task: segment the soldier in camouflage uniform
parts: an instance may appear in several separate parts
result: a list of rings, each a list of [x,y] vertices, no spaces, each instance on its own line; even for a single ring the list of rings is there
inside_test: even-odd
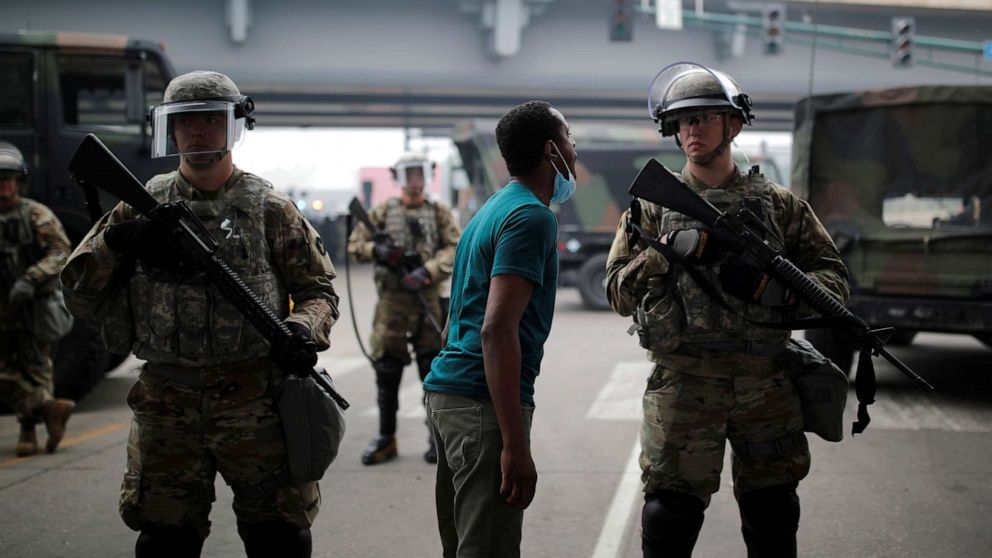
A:
[[[234,167],[230,150],[252,122],[253,104],[226,75],[201,70],[173,78],[165,91],[164,102],[152,110],[153,156],[180,155],[179,170],[151,178],[146,188],[159,202],[185,201],[219,243],[218,254],[266,304],[287,321],[297,351],[271,351],[268,342],[202,275],[186,265],[166,232],[122,202],[93,227],[72,255],[62,275],[70,308],[77,316],[96,316],[109,348],[133,352],[147,361],[126,399],[134,412],[119,510],[127,526],[140,531],[135,556],[198,556],[210,526],[209,516],[217,471],[232,488],[239,533],[249,556],[311,556],[310,527],[318,511],[320,496],[316,483],[292,481],[286,469],[286,445],[272,397],[288,358],[306,351],[307,365],[316,362],[315,350],[329,347],[328,332],[338,316],[338,300],[331,283],[336,274],[319,237],[290,199],[265,180]]]
[[[426,182],[433,173],[433,165],[422,155],[405,154],[391,170],[401,189],[401,196],[376,205],[369,214],[372,223],[385,233],[377,235],[362,226],[356,228],[349,239],[348,252],[358,260],[375,262],[374,278],[379,298],[376,306],[370,345],[378,391],[379,433],[362,452],[362,464],[371,465],[389,460],[397,456],[396,429],[399,388],[404,367],[412,362],[408,346],[412,345],[421,382],[430,370],[431,363],[441,348],[441,333],[433,324],[415,295],[419,293],[436,322],[440,323],[442,314],[439,284],[449,278],[460,231],[450,210],[440,202],[429,200],[423,195]],[[428,434],[428,448],[423,458],[430,463],[437,463],[436,445]]]
[[[787,330],[760,326],[752,322],[785,322],[808,310],[781,284],[736,254],[724,252],[701,223],[676,212],[641,200],[639,221],[643,236],[660,240],[676,254],[670,259],[630,236],[633,209],[623,215],[608,260],[607,294],[611,305],[619,314],[636,318],[634,327],[655,365],[644,396],[640,459],[646,499],[642,512],[642,546],[645,557],[690,557],[711,495],[718,490],[727,440],[731,446],[734,489],[749,557],[795,556],[799,515],[798,482],[809,472],[810,460],[799,399],[783,364],[777,359],[791,333]],[[680,178],[694,191],[721,210],[733,210],[745,203],[769,229],[767,240],[782,248],[785,256],[838,299],[847,298],[846,272],[833,242],[806,202],[766,179],[755,169],[743,174],[735,165],[728,145],[752,117],[749,99],[727,75],[694,64],[682,63],[667,67],[657,76],[650,93],[652,116],[665,136],[673,135],[688,159]],[[724,301],[715,301],[685,269],[692,265]]]
[[[46,450],[53,453],[64,436],[66,424],[75,406],[74,401],[53,398],[53,378],[52,347],[49,341],[39,339],[35,331],[35,300],[53,295],[59,289],[58,275],[69,253],[69,243],[61,224],[51,210],[34,200],[20,197],[20,190],[28,174],[28,168],[20,151],[12,144],[0,140],[0,259],[0,358],[0,400],[15,412],[21,427],[15,450],[17,456],[34,455],[38,450],[35,429],[36,422],[44,420],[48,434]]]

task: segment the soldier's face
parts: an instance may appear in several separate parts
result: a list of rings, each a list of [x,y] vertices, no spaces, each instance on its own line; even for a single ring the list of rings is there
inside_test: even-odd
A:
[[[19,197],[19,189],[21,176],[19,173],[0,171],[0,209],[6,209],[18,201]]]
[[[221,152],[227,148],[227,126],[226,117],[221,113],[197,113],[179,114],[173,118],[173,131],[178,150],[183,156],[187,163],[194,167],[210,166],[216,160],[217,152]]]
[[[406,183],[402,188],[405,195],[409,197],[411,200],[418,201],[422,198],[425,185],[425,180],[422,167],[409,167],[405,169]]]

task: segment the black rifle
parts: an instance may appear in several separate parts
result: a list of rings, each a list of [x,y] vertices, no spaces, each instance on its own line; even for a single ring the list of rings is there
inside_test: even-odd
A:
[[[384,238],[393,244],[392,240],[386,232],[373,224],[368,214],[357,197],[353,197],[349,205],[349,209],[352,215],[361,223],[375,236],[376,240]],[[422,266],[423,262],[419,253],[414,251],[405,251],[398,266],[389,268],[400,277]],[[431,309],[424,298],[422,293],[418,290],[413,292],[425,315],[437,332],[441,333],[442,329]]]
[[[242,280],[215,252],[219,245],[184,201],[160,205],[134,176],[94,134],[88,134],[81,143],[69,164],[69,170],[76,182],[90,184],[112,194],[167,230],[188,261],[205,273],[207,280],[219,290],[277,350],[286,349],[293,335],[286,325]],[[288,374],[302,377],[310,375],[343,410],[350,405],[312,366],[304,369],[282,370]]]
[[[758,228],[764,226],[760,219],[745,206],[741,206],[736,215],[721,211],[693,191],[657,160],[651,159],[644,166],[627,191],[633,196],[656,204],[698,220],[710,228],[722,244],[737,253],[746,255],[767,273],[793,289],[801,299],[823,316],[854,334],[862,348],[855,385],[859,400],[858,421],[855,425],[855,433],[861,432],[869,421],[866,406],[873,402],[875,389],[874,370],[871,365],[871,356],[882,356],[924,390],[933,391],[933,386],[884,348],[893,328],[873,329],[869,324],[849,310],[786,258],[774,247],[766,241]]]

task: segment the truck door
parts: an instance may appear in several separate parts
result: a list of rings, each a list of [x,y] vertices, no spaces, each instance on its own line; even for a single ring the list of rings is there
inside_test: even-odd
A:
[[[42,182],[36,171],[39,164],[36,128],[41,125],[38,115],[38,56],[35,50],[16,47],[0,49],[0,140],[10,141],[22,152],[32,173],[29,177],[29,184],[38,188]],[[29,192],[33,192],[35,188],[29,188]]]
[[[149,131],[144,119],[146,107],[161,102],[165,86],[164,74],[157,58],[148,56],[143,52],[130,50],[117,54],[60,52],[55,56],[53,69],[55,94],[50,97],[51,139],[48,198],[45,202],[57,213],[73,243],[77,243],[90,227],[90,219],[84,207],[82,189],[72,181],[67,169],[68,163],[83,137],[89,133],[96,133],[142,182],[176,161],[149,160]],[[117,200],[100,191],[102,211],[108,211]]]

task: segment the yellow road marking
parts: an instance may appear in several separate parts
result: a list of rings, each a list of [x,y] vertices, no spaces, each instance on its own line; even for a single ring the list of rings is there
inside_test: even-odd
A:
[[[128,426],[128,423],[122,422],[110,423],[75,436],[67,437],[60,443],[59,448],[65,448],[70,447],[84,443],[101,436],[122,430]],[[39,453],[31,456],[17,457],[10,458],[0,461],[0,468],[2,468],[17,464],[45,454],[44,449],[41,449]]]

